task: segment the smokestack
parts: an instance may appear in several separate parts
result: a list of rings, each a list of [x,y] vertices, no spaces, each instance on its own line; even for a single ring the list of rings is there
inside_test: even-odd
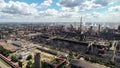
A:
[[[101,25],[99,24],[98,28],[98,32],[102,31],[101,30]]]
[[[82,16],[80,19],[80,31],[82,31]]]

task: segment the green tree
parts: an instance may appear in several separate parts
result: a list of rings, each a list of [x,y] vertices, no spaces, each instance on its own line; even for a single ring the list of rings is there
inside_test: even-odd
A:
[[[16,62],[18,62],[18,58],[16,56],[12,55],[11,57],[11,61]]]
[[[34,68],[34,62],[31,67],[32,68]]]
[[[22,68],[22,62],[20,61],[19,60],[18,65]]]
[[[73,58],[73,54],[74,53],[70,52],[67,58],[70,62],[74,57]]]
[[[28,61],[26,67],[27,68],[31,68],[32,66],[32,61]]]
[[[84,58],[87,62],[88,61],[91,59],[87,56],[84,56]]]
[[[32,59],[32,55],[30,55],[27,57],[27,61],[28,60]]]
[[[0,53],[7,57],[9,56],[10,51],[7,50],[1,46],[0,47]]]
[[[42,62],[42,68],[54,68],[47,63],[48,62]]]
[[[30,65],[29,66],[27,63],[26,68],[31,68]]]

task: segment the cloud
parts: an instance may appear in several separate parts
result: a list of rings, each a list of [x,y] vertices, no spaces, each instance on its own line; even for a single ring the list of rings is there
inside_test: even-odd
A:
[[[0,0],[0,3],[4,3],[4,0]]]
[[[4,20],[6,20],[10,19],[14,21],[14,20],[21,21],[28,21],[29,18],[29,21],[72,21],[70,22],[75,21],[79,21],[80,16],[83,16],[85,20],[86,21],[99,22],[104,21],[108,22],[106,21],[120,21],[118,18],[120,17],[120,8],[119,6],[115,6],[111,7],[109,6],[112,6],[110,4],[114,2],[115,1],[117,0],[60,0],[56,3],[57,7],[61,7],[57,9],[56,9],[52,6],[51,6],[53,2],[55,0],[44,0],[43,3],[38,4],[36,3],[29,4],[26,2],[21,2],[12,0],[8,2],[3,1],[5,0],[0,0],[0,20],[6,19]],[[101,6],[102,7],[105,7],[103,6],[107,6],[111,8],[107,9],[109,10],[103,10],[105,12],[100,12],[95,8],[99,8],[97,9],[102,10]],[[88,11],[88,10],[92,10],[93,11]],[[51,7],[49,8],[50,5]]]
[[[117,0],[93,0],[93,3],[98,4],[102,6],[106,6],[113,3],[113,2]]]
[[[1,9],[4,5],[4,0],[0,0],[0,11]]]
[[[79,5],[83,3],[85,0],[60,0],[59,3],[59,5],[61,5],[65,7],[74,7]]]
[[[120,22],[120,18],[119,20],[120,16],[120,6],[113,6],[107,9],[109,10],[107,11],[108,15],[107,17],[111,19],[109,20],[117,21],[115,22]]]
[[[56,4],[59,6],[63,7],[62,10],[64,8],[67,12],[69,8],[70,9],[72,10],[70,11],[76,11],[77,9],[78,12],[83,11],[89,10],[102,7],[106,6],[110,4],[111,4],[117,0],[61,0]],[[65,8],[66,6],[67,10]]]
[[[108,11],[111,12],[120,12],[120,6],[113,6],[109,8]]]
[[[57,10],[53,9],[48,9],[44,11],[41,11],[40,13],[40,17],[41,15],[45,17],[48,16],[55,16],[53,17],[57,16],[58,12]]]
[[[84,4],[79,7],[84,11],[87,10],[90,10],[96,8],[101,7],[101,5],[93,3],[93,1],[86,1],[83,3]]]
[[[46,0],[37,7],[39,8],[45,8],[49,6],[51,6],[52,2],[52,0]]]
[[[61,7],[61,10],[67,12],[72,12],[72,8],[66,7]]]
[[[63,18],[67,17],[67,18],[71,16],[72,14],[68,12],[62,12],[58,11],[55,9],[48,9],[44,11],[40,11],[39,15],[42,17],[46,17],[55,18]]]
[[[32,3],[34,4],[29,4],[22,2],[16,1],[18,2],[10,1],[8,3],[4,3],[3,2],[4,6],[2,4],[1,12],[10,14],[14,14],[25,15],[30,15],[38,13],[37,12],[36,8],[35,10],[36,4]]]
[[[83,14],[83,18],[85,18],[85,21],[89,21],[96,22],[97,21],[98,22],[103,21],[102,16],[104,15],[98,12],[91,12],[93,13],[88,13],[84,15]]]
[[[98,22],[119,22],[120,21],[119,17],[120,19],[120,13],[119,12],[109,11],[110,10],[103,12],[105,13],[95,12],[95,11],[91,13],[84,14],[83,16],[85,19],[85,21]],[[112,6],[111,8],[113,8]]]

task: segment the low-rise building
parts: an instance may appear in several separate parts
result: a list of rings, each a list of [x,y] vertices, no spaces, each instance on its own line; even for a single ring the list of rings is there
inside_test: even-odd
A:
[[[20,53],[16,52],[15,55],[15,56],[19,58],[26,59],[27,57],[28,56],[32,53],[28,52],[18,52]]]

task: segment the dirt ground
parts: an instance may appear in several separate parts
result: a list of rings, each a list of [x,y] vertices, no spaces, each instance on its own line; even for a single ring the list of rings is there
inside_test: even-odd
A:
[[[18,48],[15,46],[7,43],[3,41],[0,41],[0,46],[2,46],[6,49],[11,51],[12,52],[17,50]]]

